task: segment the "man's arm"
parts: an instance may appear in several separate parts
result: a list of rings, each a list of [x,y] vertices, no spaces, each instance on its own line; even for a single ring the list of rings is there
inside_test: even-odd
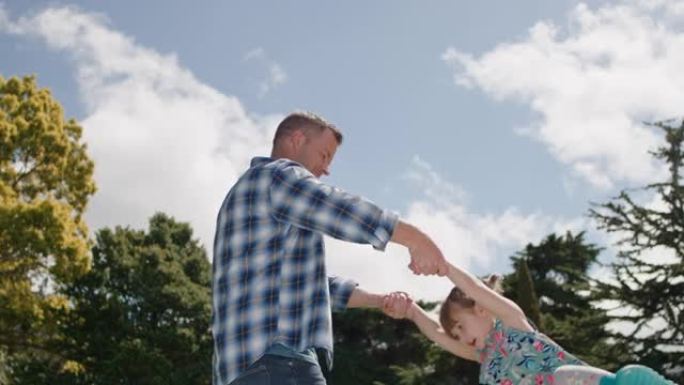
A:
[[[407,247],[411,256],[410,269],[417,274],[433,274],[446,275],[447,269],[444,257],[439,249],[427,235],[414,226],[399,220],[395,214],[383,209],[366,199],[322,183],[302,167],[291,165],[275,170],[269,192],[270,201],[273,206],[273,215],[275,219],[302,228],[323,233],[338,239],[359,243],[372,244],[376,249],[383,250],[388,242],[392,241]]]
[[[322,233],[341,240],[371,245],[378,250],[384,250],[390,239],[397,221],[397,215],[387,210],[383,210],[372,202],[360,196],[348,193],[338,188],[322,183],[303,167],[292,164],[287,164],[275,169],[268,193],[272,208],[272,215],[277,220],[301,228]]]
[[[338,277],[330,277],[329,281],[334,311],[338,311],[348,308],[374,308],[382,310],[385,314],[393,318],[404,318],[407,308],[399,309],[391,309],[385,305],[389,299],[393,299],[397,303],[407,304],[409,305],[413,302],[405,292],[395,292],[387,294],[382,294],[372,293],[356,286],[356,283],[350,280],[345,280]]]
[[[377,294],[368,292],[358,287],[356,287],[352,292],[347,305],[348,308],[382,308],[383,304],[384,295]]]

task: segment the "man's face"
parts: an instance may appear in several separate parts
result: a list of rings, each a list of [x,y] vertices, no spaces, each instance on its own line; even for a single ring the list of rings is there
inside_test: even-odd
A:
[[[331,130],[326,129],[321,132],[317,132],[313,130],[307,135],[300,131],[297,132],[301,135],[294,160],[300,163],[319,179],[323,175],[329,175],[329,167],[335,154],[338,144],[334,134]]]

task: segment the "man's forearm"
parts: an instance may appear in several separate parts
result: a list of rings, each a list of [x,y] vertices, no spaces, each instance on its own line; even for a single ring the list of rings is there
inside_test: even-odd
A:
[[[400,244],[408,248],[415,244],[422,234],[419,229],[414,226],[402,221],[403,220],[398,220],[391,238],[390,241],[396,243]]]
[[[347,307],[352,308],[381,308],[383,300],[383,295],[366,292],[366,291],[357,287],[353,290],[348,302]]]

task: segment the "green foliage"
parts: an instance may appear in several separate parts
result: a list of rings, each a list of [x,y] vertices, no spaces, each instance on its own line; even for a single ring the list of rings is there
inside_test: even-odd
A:
[[[334,384],[370,384],[374,381],[385,383],[393,383],[397,381],[390,369],[390,365],[405,362],[410,355],[406,355],[402,358],[400,352],[413,354],[420,349],[422,341],[410,338],[414,326],[408,321],[396,321],[385,316],[377,310],[361,309],[350,309],[344,312],[333,314],[335,345],[334,369],[329,375],[329,380]]]
[[[517,288],[517,292],[518,304],[527,316],[540,330],[544,330],[542,318],[538,299],[526,259],[522,258],[517,261],[516,276],[518,281]]]
[[[212,346],[209,326],[211,313],[210,290],[210,265],[204,251],[192,237],[192,230],[188,224],[177,222],[162,213],[151,218],[148,233],[127,228],[105,229],[98,231],[96,244],[93,250],[93,267],[90,272],[64,287],[63,293],[70,298],[72,309],[64,313],[63,338],[52,347],[61,350],[72,365],[70,369],[52,367],[49,371],[36,369],[41,363],[32,362],[16,370],[22,384],[43,384],[41,376],[52,377],[51,384],[206,384],[211,381],[211,358]]]
[[[410,321],[390,319],[377,310],[359,309],[350,309],[344,312],[334,314],[335,348],[335,361],[333,371],[327,375],[330,385],[363,384],[385,385],[398,384],[406,385],[433,384],[477,384],[478,372],[478,365],[458,358],[438,347],[424,337]],[[421,303],[423,307],[429,310],[435,307],[436,303]]]
[[[34,77],[4,79],[0,76],[0,351],[5,363],[16,355],[46,354],[44,342],[53,335],[57,326],[55,317],[66,305],[66,299],[50,290],[52,286],[71,281],[88,270],[90,261],[88,230],[82,216],[89,198],[96,189],[92,178],[94,164],[88,157],[85,144],[80,142],[82,129],[74,120],[64,120],[62,108],[47,89],[38,89]]]
[[[515,269],[519,271],[519,265],[523,260],[527,265],[534,288],[541,296],[549,299],[549,301],[541,301],[540,309],[542,313],[551,315],[559,320],[572,315],[582,313],[583,309],[591,306],[592,298],[586,294],[590,287],[590,281],[587,274],[590,267],[597,262],[600,249],[593,245],[585,243],[584,233],[576,234],[566,233],[565,236],[550,235],[537,245],[529,244],[521,251],[511,258]],[[517,294],[518,276],[512,275],[505,278],[505,295],[515,301],[519,301]]]
[[[676,375],[680,383],[684,382],[684,294],[684,188],[681,184],[684,134],[684,120],[677,124],[672,121],[655,123],[665,134],[666,144],[653,153],[655,158],[665,163],[669,171],[666,181],[654,183],[637,190],[624,190],[617,197],[606,203],[594,205],[589,214],[599,223],[599,228],[611,233],[616,233],[622,237],[618,244],[622,249],[612,266],[617,284],[602,282],[601,287],[604,298],[618,301],[623,309],[632,309],[632,312],[623,312],[617,318],[635,325],[634,332],[619,336],[622,341],[628,343],[639,361],[656,369]]]
[[[568,232],[563,236],[549,235],[537,245],[529,244],[523,250],[511,258],[516,271],[521,271],[521,265],[527,265],[532,287],[537,294],[530,294],[538,297],[543,331],[566,350],[593,365],[609,370],[618,368],[623,362],[628,360],[624,352],[624,346],[611,344],[611,333],[605,328],[610,321],[605,311],[597,306],[591,279],[588,274],[590,268],[596,264],[601,249],[584,241],[584,233],[573,234]],[[514,274],[507,275],[504,281],[505,295],[518,303],[530,317],[528,299],[521,298],[520,293],[521,279],[525,281],[525,274]]]

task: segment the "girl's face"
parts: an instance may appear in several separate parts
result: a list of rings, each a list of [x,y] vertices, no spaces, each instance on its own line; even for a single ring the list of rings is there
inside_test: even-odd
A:
[[[493,327],[493,317],[485,310],[476,304],[474,307],[464,309],[457,306],[453,306],[450,311],[450,315],[455,324],[450,333],[460,341],[470,346],[480,349],[485,348],[485,339]]]

